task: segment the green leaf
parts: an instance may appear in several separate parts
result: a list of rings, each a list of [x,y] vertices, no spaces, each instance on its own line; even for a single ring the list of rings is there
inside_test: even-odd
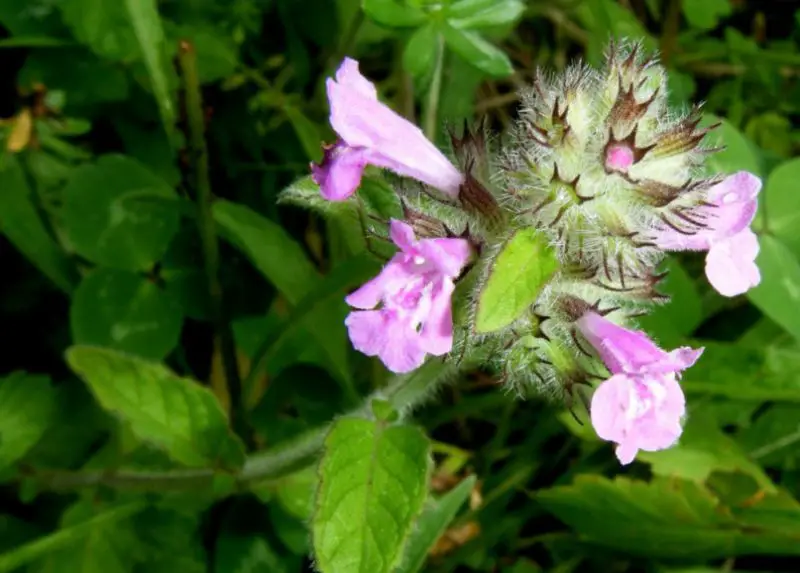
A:
[[[102,346],[133,353],[142,357],[157,360],[163,359],[175,348],[179,341],[183,318],[181,306],[173,296],[155,281],[136,273],[105,268],[97,268],[86,276],[76,291],[72,301],[70,318],[74,343]]]
[[[179,216],[175,191],[161,179],[137,161],[121,155],[102,155],[95,164],[87,164],[76,169],[63,191],[65,197],[64,220],[66,230],[77,252],[96,263],[119,269],[135,271],[148,270],[164,253],[178,228]]]
[[[418,8],[408,5],[401,0],[362,0],[362,7],[364,12],[372,19],[381,25],[392,27],[414,27],[420,25],[426,20],[426,16],[424,12]]]
[[[164,30],[169,42],[170,47],[178,48],[181,40],[186,40],[190,42],[196,51],[198,76],[201,84],[213,82],[226,78],[234,74],[239,64],[238,52],[236,44],[230,36],[210,25],[195,24],[185,25],[178,25],[164,20]]]
[[[79,571],[83,573],[129,573],[132,562],[136,561],[140,544],[136,538],[133,528],[129,520],[124,520],[110,526],[106,523],[99,523],[88,529],[87,533],[77,542],[50,554],[33,569],[36,573],[73,573]],[[96,512],[92,500],[81,500],[69,507],[62,516],[60,527],[65,530],[91,521]]]
[[[217,541],[215,552],[215,560],[214,573],[284,573],[288,571],[281,559],[262,537],[250,536],[239,536],[231,534],[223,534]]]
[[[44,434],[50,425],[56,408],[56,394],[48,377],[17,372],[0,379],[0,470],[8,467],[26,454]]]
[[[444,533],[469,496],[476,482],[475,476],[470,476],[449,492],[434,502],[425,509],[418,519],[406,546],[402,565],[394,573],[417,573],[422,570],[428,555],[438,540]]]
[[[116,61],[128,61],[136,59],[139,55],[139,49],[136,36],[129,20],[125,4],[121,2],[106,2],[102,0],[63,0],[56,5],[61,11],[64,21],[71,30],[75,38],[97,54],[105,58]]]
[[[749,171],[757,175],[762,174],[761,158],[750,142],[739,130],[726,120],[710,114],[704,114],[700,127],[706,127],[720,122],[720,126],[706,136],[705,143],[711,147],[723,146],[724,149],[709,156],[706,162],[707,169],[714,173],[734,173],[741,170]]]
[[[429,443],[422,431],[412,426],[388,426],[364,419],[344,418],[334,424],[325,440],[325,450],[319,466],[320,482],[312,524],[312,536],[317,567],[323,573],[351,572],[356,573],[390,573],[395,566],[406,538],[411,531],[414,519],[421,509],[425,499],[430,468]]]
[[[143,546],[137,556],[138,561],[133,573],[207,573],[208,569],[206,552],[204,548],[200,525],[201,514],[197,513],[199,509],[181,510],[171,509],[165,504],[160,507],[149,507],[134,518],[134,524],[138,538]],[[194,505],[194,500],[206,499],[210,497],[190,494],[193,499],[190,503]]]
[[[75,269],[48,232],[33,201],[32,193],[18,159],[7,153],[0,163],[0,189],[0,232],[44,274],[63,291],[70,293],[77,282]]]
[[[143,510],[146,504],[140,500],[111,508],[78,523],[65,524],[52,534],[28,543],[0,556],[0,573],[7,573],[15,570],[19,567],[58,550],[80,542],[112,527],[117,527],[123,522]],[[77,518],[79,513],[86,513],[73,508],[73,512],[64,517]],[[81,571],[81,569],[72,569],[69,571]]]
[[[558,261],[546,238],[534,228],[526,228],[516,233],[504,244],[492,263],[484,286],[478,298],[474,329],[478,333],[488,333],[508,326],[521,316],[535,301],[544,286],[558,269]]]
[[[766,226],[770,234],[775,236],[797,256],[800,256],[800,234],[796,231],[800,223],[800,193],[798,193],[798,181],[800,181],[800,159],[794,159],[782,163],[770,172],[762,192],[763,197],[760,203],[760,214],[756,222],[758,227],[764,228],[764,218],[766,217]]]
[[[431,72],[435,63],[437,50],[439,49],[439,33],[437,27],[434,23],[429,23],[424,26],[419,27],[410,37],[404,49],[403,56],[403,68],[416,79],[422,79],[427,77]]]
[[[783,468],[796,468],[800,457],[800,449],[798,445],[800,441],[800,407],[796,404],[772,404],[766,411],[762,413],[747,427],[737,434],[737,440],[748,453],[750,457],[766,467]]]
[[[667,260],[666,269],[669,273],[664,281],[660,285],[662,292],[670,296],[669,303],[655,307],[651,313],[639,319],[639,325],[658,340],[661,345],[666,347],[677,346],[699,326],[704,318],[701,298],[694,282],[687,272],[673,256]]]
[[[686,2],[682,2],[683,13],[690,26],[703,30],[710,30],[714,28],[718,25],[720,19],[731,14],[732,10],[730,0],[691,0]]]
[[[140,52],[144,59],[163,125],[168,137],[173,138],[175,119],[175,112],[174,105],[170,91],[168,77],[172,69],[169,64],[166,54],[165,40],[156,0],[124,0],[130,24],[133,29]]]
[[[179,377],[160,364],[149,362],[111,350],[82,346],[73,346],[67,352],[67,360],[70,366],[87,384],[103,408],[115,413],[128,423],[136,437],[162,448],[175,460],[189,466],[206,466],[210,463],[225,468],[235,468],[244,463],[244,447],[229,428],[225,414],[211,391],[191,380]]]
[[[525,11],[525,4],[519,0],[461,0],[451,5],[448,11],[448,20],[451,25],[457,28],[466,29],[509,25],[515,22]]]
[[[494,77],[507,77],[513,73],[513,67],[507,55],[501,50],[488,42],[475,32],[458,29],[448,24],[440,28],[446,43],[453,51],[475,67],[487,74]]]
[[[311,161],[318,162],[321,160],[323,155],[321,146],[322,136],[318,127],[296,107],[285,105],[283,110],[292,126],[307,156]]]
[[[761,271],[761,281],[759,285],[748,291],[747,296],[765,315],[781,326],[797,340],[800,341],[800,265],[796,256],[778,239],[770,235],[759,236],[760,250],[756,263]]]

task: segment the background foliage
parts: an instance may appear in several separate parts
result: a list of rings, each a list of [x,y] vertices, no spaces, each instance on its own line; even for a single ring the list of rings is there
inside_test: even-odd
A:
[[[2,346],[0,392],[0,571],[115,573],[131,571],[296,572],[314,568],[327,572],[626,572],[797,571],[800,567],[800,195],[800,130],[800,12],[790,0],[703,0],[0,0],[2,64],[0,192]],[[745,297],[724,300],[708,289],[697,256],[671,258],[667,288],[674,301],[641,322],[666,347],[693,340],[708,350],[685,378],[690,414],[681,445],[620,469],[609,448],[559,404],[515,400],[480,370],[458,373],[435,360],[406,378],[390,379],[380,365],[348,349],[342,295],[374,274],[379,265],[359,235],[355,211],[318,202],[314,214],[295,208],[316,192],[305,176],[323,141],[332,141],[323,84],[345,54],[358,58],[387,101],[446,146],[444,125],[484,117],[499,131],[515,116],[516,92],[539,66],[558,70],[576,56],[596,63],[609,37],[643,38],[669,68],[673,105],[703,100],[726,150],[711,159],[721,172],[749,169],[765,179],[758,220],[763,283]],[[369,209],[391,214],[381,181],[373,178],[360,191]],[[450,381],[431,401],[431,387]]]

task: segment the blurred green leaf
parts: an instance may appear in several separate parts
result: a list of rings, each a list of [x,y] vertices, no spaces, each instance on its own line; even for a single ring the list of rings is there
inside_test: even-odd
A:
[[[707,168],[710,172],[719,173],[732,173],[742,170],[749,171],[757,175],[762,174],[761,160],[753,146],[742,133],[726,120],[710,114],[705,114],[700,126],[705,127],[718,123],[721,124],[705,138],[708,146],[724,146],[722,150],[709,156],[706,162]]]
[[[800,449],[798,445],[800,441],[800,407],[796,404],[773,404],[765,411],[759,414],[752,424],[737,434],[737,439],[752,458],[767,467],[780,468],[788,466],[796,467],[800,457]]]
[[[72,346],[67,353],[67,360],[70,366],[88,385],[104,409],[115,413],[128,423],[136,436],[162,448],[175,460],[189,466],[205,466],[209,464],[225,468],[236,468],[244,462],[244,447],[229,428],[225,414],[212,392],[191,380],[177,376],[162,365],[110,350],[85,346]]]
[[[17,372],[0,379],[0,469],[4,469],[15,462],[27,453],[45,433],[52,422],[56,407],[56,393],[47,376],[32,375]]]
[[[501,50],[484,39],[475,32],[459,29],[447,24],[440,28],[447,46],[469,63],[492,77],[507,77],[513,73],[513,67],[507,55]]]
[[[451,5],[447,10],[449,24],[457,28],[466,29],[509,25],[516,21],[525,10],[525,4],[519,0],[459,0]]]
[[[171,52],[178,50],[181,40],[187,40],[196,51],[198,76],[201,83],[208,83],[217,81],[228,77],[234,73],[239,65],[239,60],[237,47],[231,38],[221,30],[209,25],[178,25],[164,21],[164,33],[170,42]]]
[[[34,202],[35,196],[30,188],[18,159],[12,155],[7,154],[0,163],[0,189],[0,232],[58,287],[67,293],[71,292],[77,282],[77,276],[74,268],[57,243],[51,237]]]
[[[485,283],[477,300],[477,306],[474,321],[474,328],[477,333],[488,333],[508,326],[523,315],[535,301],[547,282],[558,269],[558,262],[555,252],[549,245],[545,236],[532,227],[519,231],[508,240],[491,263]]]
[[[69,237],[78,253],[94,262],[118,269],[134,271],[148,270],[164,253],[178,228],[179,217],[176,194],[173,189],[139,162],[121,155],[102,155],[95,164],[87,164],[76,169],[63,191],[65,197],[64,222]]]
[[[380,24],[391,27],[414,27],[420,25],[426,20],[426,16],[424,12],[418,8],[408,5],[402,0],[362,0],[362,7],[365,13],[371,18]]]
[[[307,156],[311,161],[318,162],[322,160],[323,154],[321,146],[322,136],[317,126],[310,120],[297,108],[290,105],[283,106],[283,111],[289,120],[299,139]]]
[[[475,475],[465,479],[445,495],[429,504],[418,518],[413,531],[407,542],[402,563],[395,573],[417,573],[423,569],[427,556],[448,527],[468,498],[476,483]]]
[[[756,228],[765,229],[800,258],[800,234],[797,229],[800,224],[800,194],[798,190],[800,179],[800,159],[792,159],[777,166],[769,175],[764,186],[759,206],[760,210]]]
[[[437,26],[432,22],[418,28],[410,37],[405,47],[403,54],[403,66],[406,71],[414,77],[419,79],[426,78],[431,72],[435,63],[437,50],[439,49],[439,32]]]
[[[662,346],[668,347],[680,345],[685,337],[689,336],[701,323],[704,317],[701,299],[694,281],[680,264],[676,258],[672,257],[667,261],[666,268],[669,274],[660,286],[662,291],[671,297],[669,303],[655,307],[651,313],[638,319],[639,325],[653,335]]]
[[[64,0],[57,5],[61,11],[64,22],[69,26],[76,39],[87,46],[100,56],[117,61],[131,61],[139,56],[139,47],[135,32],[130,22],[126,4],[122,2],[106,2],[102,0]]]
[[[244,536],[225,533],[216,541],[214,573],[286,573],[288,570],[281,559],[263,538],[252,536]]]
[[[164,359],[178,344],[183,318],[181,306],[173,296],[155,281],[136,273],[104,268],[97,268],[84,278],[75,293],[70,311],[70,319],[74,341],[79,344],[97,345],[128,352],[154,360]]]
[[[682,9],[687,21],[692,27],[704,30],[709,30],[716,27],[721,19],[731,14],[733,9],[729,0],[688,0],[681,3]]]
[[[761,271],[761,281],[759,285],[748,291],[747,296],[764,314],[781,326],[797,340],[800,341],[800,264],[796,256],[778,239],[770,235],[759,236],[760,250],[756,263]]]
[[[389,426],[365,419],[343,418],[334,424],[325,440],[325,450],[319,466],[320,483],[312,525],[314,552],[317,566],[322,573],[335,573],[345,570],[391,573],[400,557],[401,550],[425,499],[430,468],[429,440],[418,428],[411,426]]]
[[[314,468],[310,467],[294,473],[281,480],[276,489],[277,499],[286,511],[295,517],[302,520],[308,520],[312,515],[314,496],[318,483],[318,477]]]

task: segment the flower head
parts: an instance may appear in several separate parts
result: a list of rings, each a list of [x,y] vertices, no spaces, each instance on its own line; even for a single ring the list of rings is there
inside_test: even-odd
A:
[[[654,451],[667,448],[674,444],[682,432],[681,420],[685,413],[685,399],[677,380],[681,371],[693,365],[704,350],[683,347],[668,353],[662,350],[642,332],[625,329],[592,312],[588,312],[576,322],[583,335],[595,349],[612,374],[610,378],[602,383],[594,393],[591,404],[591,421],[600,438],[618,443],[616,454],[622,464],[632,462],[638,450]]]
[[[659,247],[669,250],[707,250],[706,273],[708,280],[716,290],[725,296],[736,296],[757,285],[760,281],[760,273],[754,262],[759,250],[756,236],[749,228],[757,209],[757,196],[761,187],[760,179],[748,172],[742,171],[729,176],[709,190],[707,203],[695,209],[693,213],[694,217],[703,221],[706,226],[690,233],[682,233],[673,228],[659,228],[655,238]]]
[[[320,186],[322,195],[328,200],[343,200],[350,196],[359,185],[363,169],[369,164],[389,169],[401,175],[411,177],[439,189],[450,196],[455,197],[464,178],[455,166],[425,136],[419,128],[402,117],[378,100],[375,86],[359,73],[358,62],[346,57],[336,73],[335,79],[328,78],[326,85],[331,112],[329,121],[341,140],[333,147],[328,149],[321,164],[311,166],[314,179]]]
[[[408,372],[420,366],[427,354],[442,355],[452,350],[453,326],[451,307],[451,296],[455,288],[453,282],[470,257],[471,249],[467,240],[451,238],[417,240],[410,225],[393,219],[390,226],[391,239],[401,249],[387,264],[379,275],[365,284],[346,298],[348,304],[360,310],[352,311],[345,321],[351,341],[356,349],[370,356],[378,356],[389,370],[399,373]]]

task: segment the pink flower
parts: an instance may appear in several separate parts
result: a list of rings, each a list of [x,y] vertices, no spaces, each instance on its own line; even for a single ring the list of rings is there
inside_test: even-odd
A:
[[[388,369],[397,373],[409,372],[422,364],[427,354],[442,355],[452,350],[453,326],[451,310],[451,296],[455,288],[453,281],[470,257],[471,249],[468,241],[461,239],[430,239],[416,240],[411,225],[392,219],[390,226],[390,236],[400,250],[387,264],[379,274],[346,298],[347,303],[360,310],[352,311],[345,320],[351,341],[356,349],[370,356],[378,356]]]
[[[378,100],[375,86],[360,74],[357,61],[345,57],[336,74],[335,80],[328,78],[326,85],[331,112],[330,123],[341,139],[336,145],[327,149],[322,164],[312,164],[312,176],[326,199],[336,201],[347,199],[358,188],[364,168],[369,164],[389,169],[401,175],[414,178],[436,188],[453,197],[457,196],[464,177],[452,163],[425,136],[419,128],[402,117]]]
[[[625,329],[592,312],[588,312],[576,322],[583,335],[598,353],[612,375],[595,390],[591,404],[591,421],[599,437],[617,443],[616,455],[622,464],[630,464],[639,450],[654,451],[668,448],[674,444],[682,432],[681,421],[685,413],[685,398],[677,381],[681,371],[693,365],[704,350],[683,347],[668,353],[661,349],[642,332]]]
[[[748,172],[742,171],[728,177],[709,190],[708,205],[699,207],[690,213],[693,219],[701,220],[706,226],[697,230],[689,230],[684,234],[672,228],[665,227],[658,230],[655,239],[656,245],[667,250],[707,250],[706,275],[712,286],[724,296],[734,296],[745,292],[760,283],[760,274],[755,262],[759,249],[756,236],[749,228],[757,209],[757,196],[761,187],[760,179]]]

